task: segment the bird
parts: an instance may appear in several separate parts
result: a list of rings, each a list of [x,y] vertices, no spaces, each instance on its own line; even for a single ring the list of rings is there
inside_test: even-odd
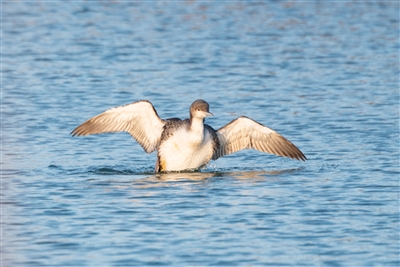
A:
[[[240,116],[217,130],[205,123],[205,118],[213,115],[209,109],[209,105],[205,100],[197,99],[191,105],[189,111],[189,118],[182,120],[178,118],[161,119],[152,103],[147,100],[142,100],[110,109],[85,121],[71,132],[71,136],[84,136],[94,134],[121,132],[127,132],[141,145],[145,152],[150,153],[157,151],[155,172],[168,172],[192,170],[199,170],[211,161],[244,149],[254,149],[259,151],[303,161],[307,160],[306,156],[291,142],[277,132],[252,119],[245,116]]]

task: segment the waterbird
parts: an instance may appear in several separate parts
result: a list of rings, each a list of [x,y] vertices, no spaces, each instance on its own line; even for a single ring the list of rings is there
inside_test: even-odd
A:
[[[178,118],[161,119],[151,102],[147,100],[142,100],[125,105],[112,108],[89,119],[77,127],[71,132],[72,136],[83,136],[93,134],[120,132],[128,132],[142,147],[149,154],[157,149],[157,156],[155,172],[181,171],[188,170],[197,170],[206,165],[211,159],[216,160],[221,157],[245,149],[254,149],[276,155],[303,161],[307,160],[306,156],[291,142],[277,132],[246,116],[240,116],[219,129],[215,130],[205,122],[205,118],[213,115],[209,110],[209,103],[199,98],[191,104],[189,112],[190,118],[182,120]]]

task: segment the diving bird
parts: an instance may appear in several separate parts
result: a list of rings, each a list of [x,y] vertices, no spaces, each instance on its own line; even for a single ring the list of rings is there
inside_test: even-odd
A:
[[[157,149],[156,172],[189,170],[198,169],[207,164],[211,159],[216,160],[221,157],[245,149],[252,149],[294,159],[306,161],[306,157],[297,147],[277,132],[245,116],[241,116],[217,130],[204,123],[206,117],[214,115],[209,111],[209,104],[205,101],[200,99],[193,102],[190,108],[190,118],[183,120],[176,118],[172,118],[164,120],[159,117],[151,102],[142,100],[122,106],[115,107],[89,119],[80,125],[71,132],[72,136],[82,136],[94,134],[117,132],[128,132],[142,147],[149,154]]]

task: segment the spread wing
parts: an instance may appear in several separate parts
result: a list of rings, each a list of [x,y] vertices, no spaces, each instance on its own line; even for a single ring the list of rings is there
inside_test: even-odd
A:
[[[213,161],[221,157],[238,151],[244,149],[255,149],[263,152],[267,152],[276,155],[304,161],[308,158],[293,144],[281,135],[273,130],[247,117],[241,116],[218,130],[217,133],[220,143],[220,147],[213,153]]]
[[[165,123],[158,115],[152,104],[146,100],[142,100],[130,104],[113,108],[91,118],[76,128],[70,133],[74,136],[83,136],[93,134],[120,132],[124,131],[129,133],[143,148],[148,153],[150,153],[157,149]]]

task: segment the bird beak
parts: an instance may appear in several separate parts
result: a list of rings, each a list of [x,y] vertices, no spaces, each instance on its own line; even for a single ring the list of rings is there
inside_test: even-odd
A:
[[[206,112],[204,113],[208,116],[215,116],[210,112]]]

